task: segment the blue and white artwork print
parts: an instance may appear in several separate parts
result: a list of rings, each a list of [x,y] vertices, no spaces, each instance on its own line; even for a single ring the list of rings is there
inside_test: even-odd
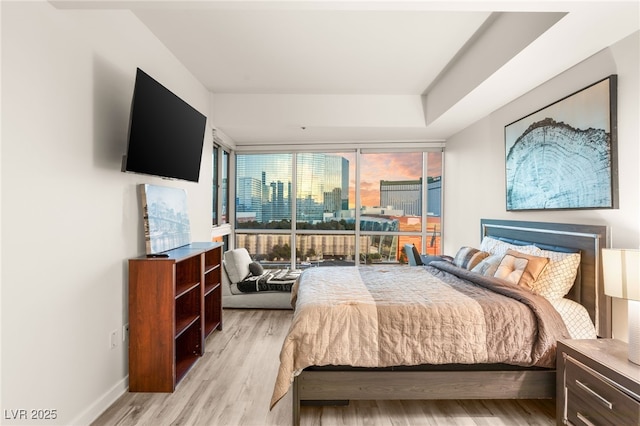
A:
[[[505,127],[506,171],[506,209],[510,211],[519,210],[609,208],[615,207],[615,191],[617,176],[614,175],[615,153],[615,103],[611,103],[612,93],[615,100],[616,76],[611,76]]]
[[[187,204],[187,192],[183,189],[146,184],[142,184],[141,189],[141,194],[145,234],[146,250],[147,254],[155,254],[186,245],[191,244],[190,225]]]

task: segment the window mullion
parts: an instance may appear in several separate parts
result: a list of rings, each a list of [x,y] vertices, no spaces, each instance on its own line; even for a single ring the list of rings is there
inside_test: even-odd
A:
[[[296,241],[297,233],[296,235],[297,225],[297,177],[297,154],[294,152],[292,155],[292,181],[291,188],[292,194],[289,194],[289,198],[291,201],[290,212],[291,210],[291,241],[290,245],[291,249],[291,269],[295,269],[297,259],[296,258]]]
[[[428,196],[428,154],[425,152],[423,152],[422,170],[421,205],[421,253],[427,253],[427,230],[428,226],[427,222]]]
[[[355,265],[358,266],[359,264],[361,247],[360,246],[360,216],[361,208],[360,191],[361,149],[356,149],[356,157],[355,165],[356,169],[355,176],[356,181],[355,184],[355,240],[354,244],[355,250],[354,257]]]
[[[214,142],[213,146],[212,161],[212,197],[213,195],[212,204],[212,228],[218,225],[220,220],[219,217],[219,198],[220,194],[219,181],[220,176],[219,169],[220,162],[219,161],[219,150],[218,146]]]

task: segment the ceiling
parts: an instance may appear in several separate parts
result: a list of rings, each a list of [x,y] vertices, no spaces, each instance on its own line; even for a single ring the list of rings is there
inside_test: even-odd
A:
[[[426,0],[400,1],[220,1],[210,0],[180,1],[137,1],[63,0],[51,2],[62,8],[107,8],[130,9],[213,95],[209,121],[239,146],[371,143],[382,144],[444,141],[450,136],[572,66],[640,29],[638,1],[430,1]]]

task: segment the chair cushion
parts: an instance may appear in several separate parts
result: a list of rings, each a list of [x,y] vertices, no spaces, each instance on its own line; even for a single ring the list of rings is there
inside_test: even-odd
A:
[[[253,262],[246,248],[237,248],[239,249],[230,250],[224,253],[224,266],[230,281],[233,284],[240,282],[246,278],[250,273],[249,265]]]

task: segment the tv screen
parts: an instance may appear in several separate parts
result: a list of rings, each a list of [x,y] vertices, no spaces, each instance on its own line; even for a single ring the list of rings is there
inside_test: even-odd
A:
[[[128,147],[124,162],[124,171],[198,182],[206,123],[206,117],[140,69],[138,67],[136,75],[129,127]]]

